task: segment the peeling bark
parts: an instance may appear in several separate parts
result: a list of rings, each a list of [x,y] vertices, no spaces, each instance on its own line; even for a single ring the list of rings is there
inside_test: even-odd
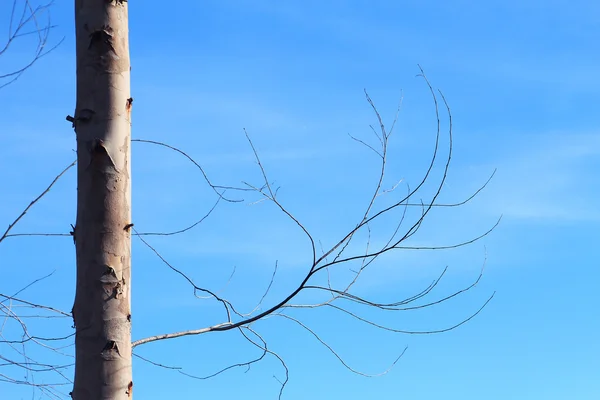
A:
[[[75,0],[77,75],[77,101],[75,115],[69,119],[73,124],[77,136],[78,181],[76,236],[74,227],[73,236],[76,245],[77,283],[73,313],[76,332],[76,358],[74,387],[71,396],[77,400],[116,400],[132,398],[130,277],[131,249],[130,114],[132,102],[130,94],[130,66],[128,36],[128,10],[126,1],[94,0]]]

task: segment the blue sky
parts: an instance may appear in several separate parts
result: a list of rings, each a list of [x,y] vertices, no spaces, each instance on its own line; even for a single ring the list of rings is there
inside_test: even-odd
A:
[[[368,311],[363,315],[400,329],[440,329],[472,314],[495,291],[495,297],[478,317],[452,332],[438,335],[397,335],[373,330],[331,310],[302,310],[292,313],[319,333],[352,366],[368,373],[382,372],[407,345],[408,350],[388,375],[370,379],[352,374],[308,333],[284,318],[270,318],[254,326],[291,369],[284,399],[583,399],[600,397],[598,327],[598,260],[600,120],[599,4],[589,1],[307,1],[212,1],[182,1],[170,6],[158,2],[130,3],[130,25],[134,138],[165,141],[188,151],[217,183],[261,182],[242,129],[248,129],[271,179],[280,184],[280,199],[327,247],[355,224],[377,178],[377,159],[347,135],[373,140],[369,125],[377,123],[362,93],[366,87],[387,123],[392,121],[400,96],[403,100],[397,128],[391,139],[386,188],[401,180],[413,187],[427,165],[435,134],[435,117],[426,84],[417,77],[419,63],[449,101],[454,119],[454,153],[451,171],[440,201],[453,202],[467,198],[497,168],[495,177],[485,191],[462,208],[435,210],[409,245],[447,245],[479,235],[504,216],[494,233],[468,247],[449,251],[399,251],[380,258],[357,286],[357,293],[387,302],[416,293],[448,265],[447,275],[430,299],[441,297],[473,282],[487,258],[484,278],[472,291],[438,308],[419,313],[381,314]],[[8,225],[74,156],[75,136],[64,116],[73,113],[75,98],[73,14],[71,2],[57,0],[52,9],[53,39],[65,41],[14,83],[0,90],[1,224]],[[243,203],[221,205],[203,224],[182,236],[146,239],[172,263],[211,289],[220,290],[247,311],[261,296],[278,259],[278,276],[266,303],[276,302],[300,279],[310,255],[305,238],[273,205],[249,194]],[[133,220],[138,231],[173,231],[202,216],[216,200],[190,162],[171,152],[137,142],[133,148]],[[222,322],[221,310],[212,302],[195,299],[186,283],[169,271],[139,240],[133,239],[133,339]],[[54,274],[20,294],[24,298],[70,311],[74,294],[74,249],[70,238],[11,238],[0,244],[0,293],[10,294],[54,270]],[[196,380],[134,359],[135,397],[147,399],[219,397],[255,399],[276,398],[284,372],[273,356],[249,369],[235,369],[210,380]],[[178,366],[191,375],[207,375],[227,365],[256,357],[257,351],[232,331],[139,346],[138,354],[160,363]],[[72,170],[24,218],[14,232],[68,232],[75,217],[75,174]],[[71,333],[70,319],[31,321],[32,332],[43,337]],[[0,73],[28,58],[32,44],[24,39],[0,58]],[[39,398],[40,391],[0,382],[0,399]],[[68,362],[69,346],[61,358],[32,345],[27,354],[44,362]],[[382,242],[395,219],[373,227],[372,242]],[[21,377],[22,371],[0,367],[0,374]],[[37,375],[36,382],[56,382],[55,375]],[[14,349],[0,347],[2,357],[17,357]],[[383,205],[405,192],[395,192],[380,198]],[[15,325],[8,324],[2,335],[16,334]],[[0,18],[0,31],[6,32],[7,18]],[[233,267],[237,272],[226,286]]]

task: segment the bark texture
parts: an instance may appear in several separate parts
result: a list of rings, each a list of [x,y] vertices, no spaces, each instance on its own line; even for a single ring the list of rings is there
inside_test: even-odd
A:
[[[130,66],[128,36],[128,10],[126,0],[75,0],[77,76],[77,103],[73,122],[77,138],[78,176],[77,218],[74,233],[77,263],[77,283],[73,314],[76,331],[76,358],[74,387],[71,396],[77,400],[116,400],[132,398],[132,372],[130,290],[131,239],[130,118],[132,100],[130,96]]]

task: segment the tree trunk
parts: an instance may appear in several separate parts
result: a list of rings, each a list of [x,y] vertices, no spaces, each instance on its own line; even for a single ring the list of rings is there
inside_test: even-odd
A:
[[[130,96],[130,68],[128,34],[128,12],[126,0],[75,0],[76,51],[77,67],[77,101],[75,115],[72,119],[77,137],[78,176],[77,218],[74,236],[76,245],[77,283],[73,314],[76,330],[75,347],[75,377],[72,398],[78,400],[111,400],[132,399],[132,368],[130,299],[131,205],[130,154],[130,114],[132,100]]]

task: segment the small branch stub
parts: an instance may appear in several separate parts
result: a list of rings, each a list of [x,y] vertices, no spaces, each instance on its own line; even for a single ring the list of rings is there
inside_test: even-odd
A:
[[[72,236],[74,244],[76,244],[76,227],[72,224],[71,223],[72,230],[68,233]]]
[[[70,115],[67,115],[66,120],[72,123],[72,128],[76,128],[77,123],[80,122],[89,122],[95,113],[96,112],[90,109],[84,109],[76,113],[74,117]]]

